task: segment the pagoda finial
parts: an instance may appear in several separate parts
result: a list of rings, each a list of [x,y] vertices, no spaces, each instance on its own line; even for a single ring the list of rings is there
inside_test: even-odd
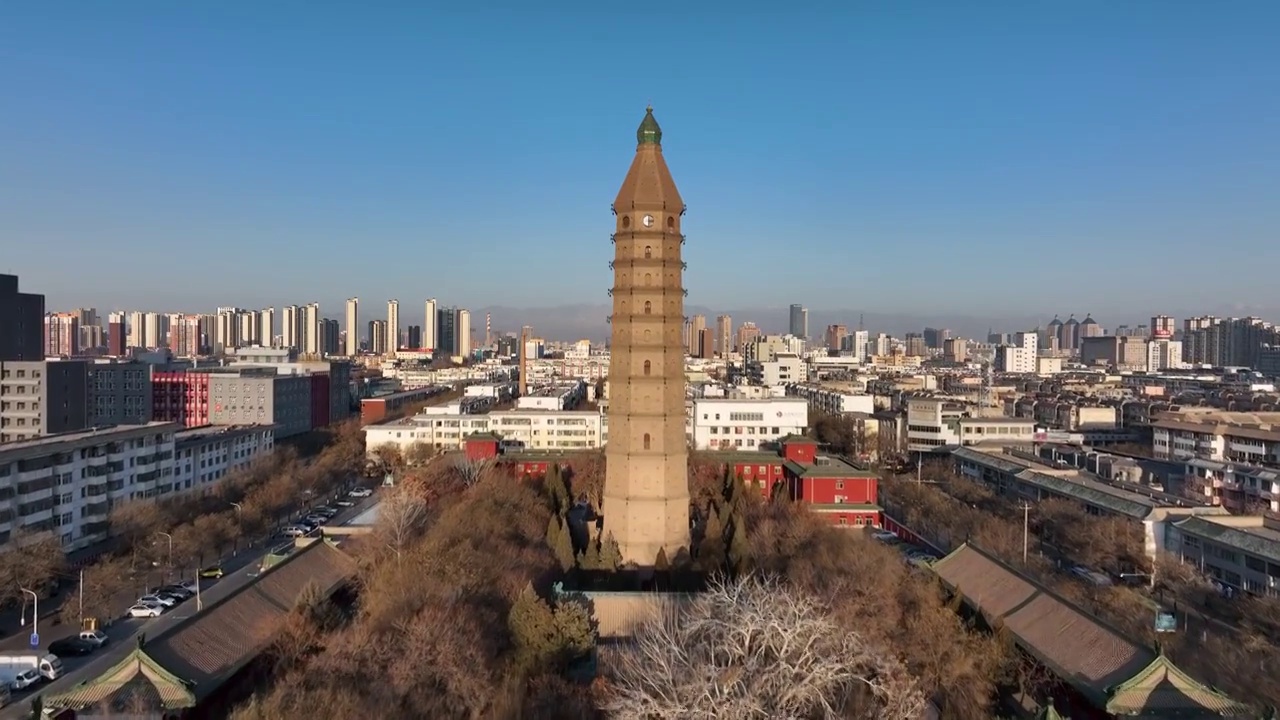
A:
[[[637,138],[638,144],[650,144],[661,145],[662,131],[654,117],[651,103],[646,109],[646,114],[637,131]]]

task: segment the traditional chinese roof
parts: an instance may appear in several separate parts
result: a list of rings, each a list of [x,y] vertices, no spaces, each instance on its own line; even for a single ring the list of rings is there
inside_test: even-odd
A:
[[[92,707],[109,707],[117,703],[128,706],[140,705],[173,710],[193,707],[196,703],[195,693],[182,679],[169,672],[153,659],[142,647],[138,647],[117,664],[95,678],[83,681],[66,692],[46,697],[44,701],[47,707],[82,710]]]
[[[930,566],[946,585],[958,592],[994,626],[1001,626],[1011,634],[1018,646],[1095,704],[1112,715],[1169,718],[1236,717],[1244,707],[1206,686],[1199,683],[1154,650],[1134,641],[1082,609],[968,542]]]
[[[356,568],[354,559],[327,542],[319,541],[300,549],[265,572],[261,578],[159,636],[146,645],[147,652],[162,666],[195,686],[196,697],[203,697],[214,690],[261,653],[274,637],[286,615],[293,610],[303,589],[314,584],[323,596],[328,596],[353,575]]]
[[[1035,720],[1070,720],[1058,712],[1055,707],[1051,697],[1034,716]]]
[[[1128,680],[1114,688],[1105,710],[1112,715],[1177,718],[1246,717],[1250,712],[1248,707],[1193,679],[1161,654],[1145,668]]]

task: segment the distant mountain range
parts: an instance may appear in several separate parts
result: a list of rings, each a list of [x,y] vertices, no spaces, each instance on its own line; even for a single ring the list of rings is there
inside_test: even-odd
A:
[[[483,335],[484,314],[489,312],[494,333],[518,332],[521,325],[532,325],[537,336],[553,340],[588,339],[601,342],[609,337],[609,328],[606,319],[612,311],[610,304],[578,304],[553,307],[519,309],[510,307],[494,306],[473,310],[472,326],[478,339]],[[956,314],[922,315],[865,312],[862,318],[864,328],[872,333],[884,332],[900,337],[908,332],[922,332],[925,327],[949,328],[953,335],[985,340],[989,329],[1000,332],[1027,330],[1046,325],[1053,316],[1010,316],[999,318],[983,318]],[[768,334],[783,334],[789,329],[789,308],[713,309],[697,305],[685,307],[688,317],[700,314],[707,316],[708,327],[713,327],[717,315],[727,314],[732,317],[735,329],[748,320],[753,322]],[[860,311],[856,310],[835,310],[809,309],[809,335],[820,339],[829,324],[845,324],[851,331],[857,329]],[[1100,315],[1097,320],[1110,330],[1117,324]],[[1132,325],[1148,322],[1148,318],[1128,321]]]

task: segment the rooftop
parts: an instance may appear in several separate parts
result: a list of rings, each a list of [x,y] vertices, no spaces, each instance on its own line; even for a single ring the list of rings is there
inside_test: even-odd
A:
[[[45,455],[81,446],[113,442],[158,433],[175,433],[184,429],[183,424],[178,423],[154,421],[143,425],[118,425],[98,427],[87,430],[55,434],[32,439],[11,442],[0,444],[0,460],[18,460]]]
[[[1085,696],[1097,707],[1112,714],[1191,718],[1235,716],[1246,708],[1191,678],[1154,650],[1139,643],[972,544],[966,543],[930,566],[945,584],[960,595],[986,619],[989,625],[1009,631],[1019,647]]]
[[[257,432],[274,431],[277,426],[272,424],[264,425],[232,425],[226,426],[208,425],[175,431],[175,444],[180,445],[204,442],[213,439],[228,439]]]
[[[878,477],[875,473],[858,467],[836,456],[817,455],[814,463],[803,463],[792,460],[785,460],[784,464],[788,471],[800,478],[853,478]]]
[[[1209,539],[1216,543],[1280,565],[1280,531],[1266,526],[1264,518],[1260,516],[1194,516],[1175,523],[1176,527],[1186,535]]]

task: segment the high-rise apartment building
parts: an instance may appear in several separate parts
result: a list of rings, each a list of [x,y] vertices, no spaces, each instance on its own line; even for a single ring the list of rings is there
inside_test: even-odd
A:
[[[789,334],[798,337],[807,339],[808,335],[808,310],[803,305],[797,304],[790,305],[789,324]]]
[[[706,316],[698,314],[692,317],[688,322],[686,326],[686,330],[685,345],[689,353],[696,356],[699,350],[699,344],[702,332],[706,327]]]
[[[731,315],[719,315],[716,320],[717,326],[717,348],[722,358],[728,358],[734,349],[733,327]]]
[[[258,344],[264,347],[273,347],[276,341],[275,328],[275,309],[270,307],[259,310],[258,317],[258,327],[259,333]]]
[[[345,322],[346,338],[345,355],[353,357],[359,354],[359,344],[360,334],[358,331],[358,315],[359,299],[355,297],[347,299],[345,307]]]
[[[387,353],[387,326],[385,321],[379,320],[374,320],[369,322],[368,326],[369,342],[369,348],[370,352],[376,355],[382,355]]]
[[[466,357],[470,355],[472,351],[472,336],[471,315],[469,311],[464,309],[457,310],[457,339],[454,353],[459,356]]]
[[[43,295],[20,292],[17,275],[0,274],[0,361],[13,360],[40,360],[45,356],[44,330],[45,300]]]
[[[76,313],[52,313],[45,316],[44,323],[44,337],[45,347],[44,356],[49,357],[74,357],[80,355],[80,329],[79,318]]]
[[[287,349],[302,350],[305,341],[304,336],[304,317],[302,308],[296,305],[288,305],[283,308],[282,315],[282,337],[283,347]]]
[[[746,346],[754,342],[756,338],[761,337],[761,329],[754,323],[749,321],[743,323],[738,329],[736,341],[736,347],[739,352],[743,352]]]
[[[958,363],[967,363],[968,355],[967,341],[963,338],[946,338],[943,343],[943,352],[944,358],[947,362]],[[1056,336],[1053,339],[1056,344]]]
[[[303,352],[312,356],[318,356],[322,354],[321,323],[322,319],[319,304],[314,302],[307,304],[303,310],[304,332]]]
[[[848,334],[848,330],[846,326],[839,324],[827,325],[825,336],[825,345],[828,350],[832,352],[838,352],[842,350],[845,338]]]
[[[457,354],[458,340],[458,315],[459,309],[454,307],[445,307],[437,309],[436,335],[436,345],[434,349],[439,356],[451,356]]]
[[[682,218],[685,208],[662,154],[660,129],[650,107],[638,129],[636,154],[613,204],[615,220],[611,329],[609,440],[605,447],[606,473],[601,511],[607,532],[618,542],[623,562],[651,569],[660,554],[671,559],[689,546],[688,442],[686,432],[684,355],[680,337],[683,323]]]
[[[424,323],[422,327],[422,347],[428,350],[432,350],[436,349],[438,340],[437,328],[438,324],[437,309],[437,302],[434,297],[425,301],[425,306]]]
[[[924,329],[923,337],[927,347],[933,349],[943,349],[945,341],[951,337],[951,330],[944,328],[936,328],[928,327]]]
[[[851,333],[848,339],[848,347],[842,347],[842,351],[851,351],[860,363],[866,363],[868,356],[871,351],[869,347],[870,338],[869,331],[859,329]]]
[[[705,328],[700,331],[696,349],[695,356],[702,359],[709,359],[714,357],[715,333],[711,328]]]
[[[1166,315],[1159,315],[1151,317],[1150,330],[1152,339],[1169,339],[1173,337],[1176,327],[1174,318]]]
[[[84,429],[89,424],[88,365],[84,360],[0,361],[0,397],[4,398],[0,405],[0,443],[32,439],[43,435]]]
[[[124,313],[118,312],[111,312],[108,317],[107,340],[107,349],[108,355],[119,357],[126,354],[126,317]]]
[[[201,319],[199,315],[179,315],[171,318],[169,323],[170,327],[168,347],[174,356],[191,358],[201,355]]]
[[[399,301],[394,299],[387,302],[387,340],[390,352],[396,351],[400,343]]]
[[[319,353],[325,356],[334,356],[339,354],[340,350],[339,340],[340,330],[340,326],[337,320],[325,318],[321,320],[319,336]]]

